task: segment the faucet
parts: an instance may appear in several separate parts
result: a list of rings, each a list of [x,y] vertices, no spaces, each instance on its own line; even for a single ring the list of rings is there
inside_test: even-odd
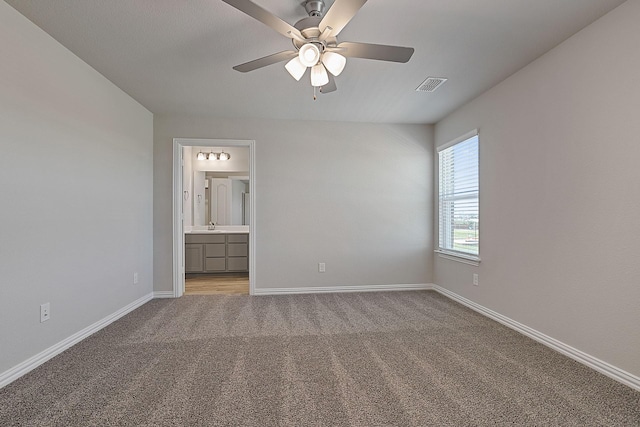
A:
[[[215,223],[214,223],[210,221],[208,226],[208,230],[215,230]]]

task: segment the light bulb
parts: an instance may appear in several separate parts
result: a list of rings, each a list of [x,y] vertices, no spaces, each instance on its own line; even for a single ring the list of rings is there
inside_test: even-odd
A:
[[[324,86],[329,82],[329,78],[326,70],[324,66],[320,63],[312,67],[311,72],[311,82],[312,86],[317,87]]]
[[[204,153],[203,152],[199,152],[197,155],[197,160],[205,160],[205,158],[206,158]]]
[[[289,72],[292,77],[299,81],[304,74],[307,68],[305,65],[304,66],[297,55],[285,65],[286,70]]]
[[[322,57],[322,61],[328,71],[332,73],[334,76],[338,76],[343,70],[346,64],[346,58],[338,53],[332,52],[325,52]]]
[[[315,44],[311,43],[307,43],[300,48],[298,55],[300,61],[303,66],[307,67],[311,67],[317,64],[320,58],[320,50]]]

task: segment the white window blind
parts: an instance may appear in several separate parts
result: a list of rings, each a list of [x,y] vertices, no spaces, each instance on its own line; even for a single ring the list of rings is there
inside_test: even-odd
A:
[[[453,144],[448,144],[439,153],[439,249],[443,251],[475,256],[479,256],[479,138],[475,131],[472,137],[467,137],[461,141]]]

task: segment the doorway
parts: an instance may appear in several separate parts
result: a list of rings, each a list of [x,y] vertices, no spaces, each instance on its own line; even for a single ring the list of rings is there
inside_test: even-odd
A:
[[[214,150],[228,148],[230,152],[235,147],[246,147],[248,151],[248,176],[245,177],[248,190],[242,197],[247,199],[242,218],[249,218],[246,230],[242,232],[247,241],[247,256],[248,276],[246,272],[232,271],[225,271],[218,275],[222,279],[223,287],[230,287],[230,293],[235,293],[234,286],[240,280],[248,280],[249,295],[253,295],[255,286],[255,232],[256,228],[255,201],[256,197],[255,156],[255,141],[250,140],[193,139],[181,138],[175,138],[173,148],[173,297],[179,297],[185,294],[185,207],[185,200],[196,196],[185,187],[184,175],[185,161],[183,154],[186,147],[197,147],[206,154],[215,154]],[[212,227],[213,221],[198,226],[198,233],[215,235],[217,240],[227,239],[227,245],[233,245],[234,249],[240,248],[236,241],[243,239],[239,236],[235,236],[229,231],[236,231],[233,226],[216,226],[216,230],[207,230]],[[195,278],[194,285],[196,290],[200,288],[202,294],[203,275],[189,274],[190,278]],[[223,264],[221,260],[204,258],[205,262],[210,261],[212,266]],[[229,259],[228,264],[243,262],[241,259]],[[203,256],[207,246],[206,241],[202,246]],[[209,245],[212,250],[218,249],[213,245]],[[186,212],[190,215],[195,215],[195,212]],[[189,291],[192,295],[198,291]],[[201,201],[205,199],[201,197],[197,199]],[[188,238],[193,241],[193,236]],[[193,249],[198,249],[197,244]]]

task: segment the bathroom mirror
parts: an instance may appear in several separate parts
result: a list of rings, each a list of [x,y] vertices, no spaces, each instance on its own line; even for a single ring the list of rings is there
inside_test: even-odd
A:
[[[230,174],[211,172],[207,172],[205,176],[205,197],[206,201],[205,212],[205,218],[207,225],[210,221],[217,225],[249,225],[250,221],[250,212],[249,179],[248,174],[243,175],[240,173],[234,174]]]
[[[184,204],[185,226],[205,226],[212,222],[218,225],[249,225],[250,221],[249,172],[249,153],[247,147],[205,147],[192,146],[183,148],[184,163],[183,168]],[[213,159],[206,153],[214,153],[223,152],[228,154],[227,160]]]

